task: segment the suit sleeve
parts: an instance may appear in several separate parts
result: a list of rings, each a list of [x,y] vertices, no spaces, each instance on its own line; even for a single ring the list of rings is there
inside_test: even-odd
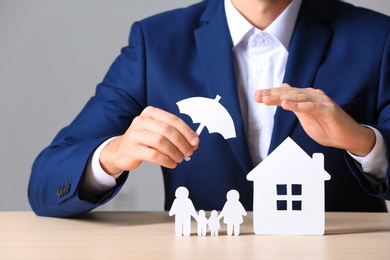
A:
[[[390,34],[388,34],[387,40],[384,45],[379,81],[379,86],[377,98],[377,114],[376,125],[370,125],[379,131],[383,137],[386,148],[386,157],[388,162],[390,162],[390,157],[389,153],[390,145]],[[346,155],[346,158],[348,165],[352,172],[358,180],[363,189],[369,194],[386,200],[390,200],[390,191],[389,187],[390,179],[390,175],[389,168],[387,168],[385,178],[381,178],[369,173],[364,172],[360,164],[353,160],[350,156]]]
[[[98,200],[92,200],[88,198],[88,194],[83,194],[79,192],[84,176],[87,163],[90,157],[98,146],[110,137],[121,135],[126,131],[134,118],[141,113],[145,106],[145,55],[142,31],[139,24],[135,23],[132,27],[128,46],[123,48],[121,53],[111,66],[103,81],[97,86],[95,95],[88,102],[71,124],[60,131],[49,146],[42,151],[36,159],[33,165],[28,188],[28,198],[33,211],[38,215],[60,217],[71,217],[85,213],[109,201],[120,189],[126,180],[128,173],[124,173],[117,180],[117,185],[103,197]]]

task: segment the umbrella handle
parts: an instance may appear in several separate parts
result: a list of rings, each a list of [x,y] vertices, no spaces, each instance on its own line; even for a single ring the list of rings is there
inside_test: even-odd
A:
[[[197,135],[199,136],[203,129],[205,125],[201,123],[197,129],[196,132]]]
[[[196,131],[196,134],[199,136],[203,129],[205,125],[204,124],[200,124]],[[188,156],[184,156],[185,161],[188,161],[192,158]]]

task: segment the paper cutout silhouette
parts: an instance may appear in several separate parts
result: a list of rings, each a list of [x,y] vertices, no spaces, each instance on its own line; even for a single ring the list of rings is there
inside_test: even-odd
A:
[[[227,200],[220,214],[215,210],[212,211],[209,219],[207,219],[206,214],[204,210],[200,210],[198,215],[190,199],[188,198],[189,192],[186,187],[181,186],[176,189],[175,195],[176,197],[168,214],[171,216],[175,215],[175,236],[190,236],[191,232],[191,215],[197,222],[197,232],[198,236],[206,236],[207,232],[207,226],[209,227],[211,236],[217,236],[220,228],[220,219],[224,217],[224,223],[227,224],[227,235],[234,235],[238,236],[240,232],[240,224],[243,223],[243,216],[248,215],[239,200],[239,193],[235,190],[230,190],[227,194]]]
[[[206,98],[202,97],[194,97],[185,99],[180,101],[176,103],[178,105],[180,113],[186,114],[190,116],[194,123],[201,123],[196,131],[199,136],[205,126],[210,133],[218,133],[222,135],[225,139],[234,138],[236,137],[236,135],[234,123],[229,113],[219,102],[221,98],[218,94],[215,99]]]
[[[235,236],[238,236],[240,232],[240,224],[243,223],[243,216],[247,216],[247,213],[242,205],[239,200],[239,194],[237,190],[230,190],[227,194],[227,200],[218,218],[221,219],[222,217],[224,218],[223,222],[228,225],[227,226],[227,234],[230,236],[234,233]]]
[[[303,151],[289,136],[288,138],[246,176],[248,180],[254,181],[254,202],[253,211],[254,233],[259,234],[292,235],[323,235],[325,227],[324,185],[324,181],[329,180],[330,176],[324,169],[324,156],[320,153],[315,153],[312,158]]]
[[[192,202],[188,197],[189,193],[188,189],[182,186],[176,189],[175,195],[176,197],[169,212],[169,216],[175,215],[175,232],[176,236],[190,236],[191,232],[191,216],[197,220],[198,216]]]
[[[222,135],[225,139],[234,138],[236,137],[234,122],[229,113],[219,102],[222,97],[218,95],[213,99],[201,97],[193,97],[182,100],[176,103],[179,109],[180,113],[186,114],[190,116],[194,123],[200,123],[196,131],[197,135],[199,136],[205,126],[208,128],[209,133],[218,133]],[[189,162],[190,158],[187,155],[184,159]]]
[[[211,213],[210,218],[208,220],[208,226],[210,231],[210,235],[213,236],[218,236],[218,233],[220,228],[220,224],[218,216],[218,212],[216,210],[212,210]]]
[[[218,232],[221,227],[220,223],[219,225],[218,211],[214,210],[211,212],[210,218],[208,220],[207,224],[209,227],[211,237],[212,236],[218,236]]]
[[[198,236],[206,236],[207,232],[207,228],[208,220],[206,217],[206,214],[204,210],[200,210],[198,216],[197,220],[198,230],[197,229]]]

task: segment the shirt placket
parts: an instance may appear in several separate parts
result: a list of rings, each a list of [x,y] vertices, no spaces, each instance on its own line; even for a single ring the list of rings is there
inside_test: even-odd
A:
[[[252,152],[252,159],[255,165],[267,156],[270,138],[273,126],[273,118],[275,107],[267,106],[263,104],[256,103],[253,98],[254,92],[259,89],[271,88],[273,83],[274,83],[275,65],[272,61],[274,50],[276,46],[275,40],[268,33],[261,31],[251,36],[248,40],[248,82],[247,86],[248,102],[248,133],[250,142],[249,145]]]

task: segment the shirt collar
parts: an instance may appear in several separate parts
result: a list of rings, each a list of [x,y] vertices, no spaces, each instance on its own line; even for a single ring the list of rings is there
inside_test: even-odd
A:
[[[278,16],[276,20],[271,23],[264,31],[271,35],[280,41],[284,46],[288,50],[298,15],[302,0],[293,0],[284,11]],[[225,11],[228,25],[233,43],[233,47],[234,46],[238,45],[244,37],[250,30],[259,31],[237,10],[231,2],[231,0],[225,0]]]

